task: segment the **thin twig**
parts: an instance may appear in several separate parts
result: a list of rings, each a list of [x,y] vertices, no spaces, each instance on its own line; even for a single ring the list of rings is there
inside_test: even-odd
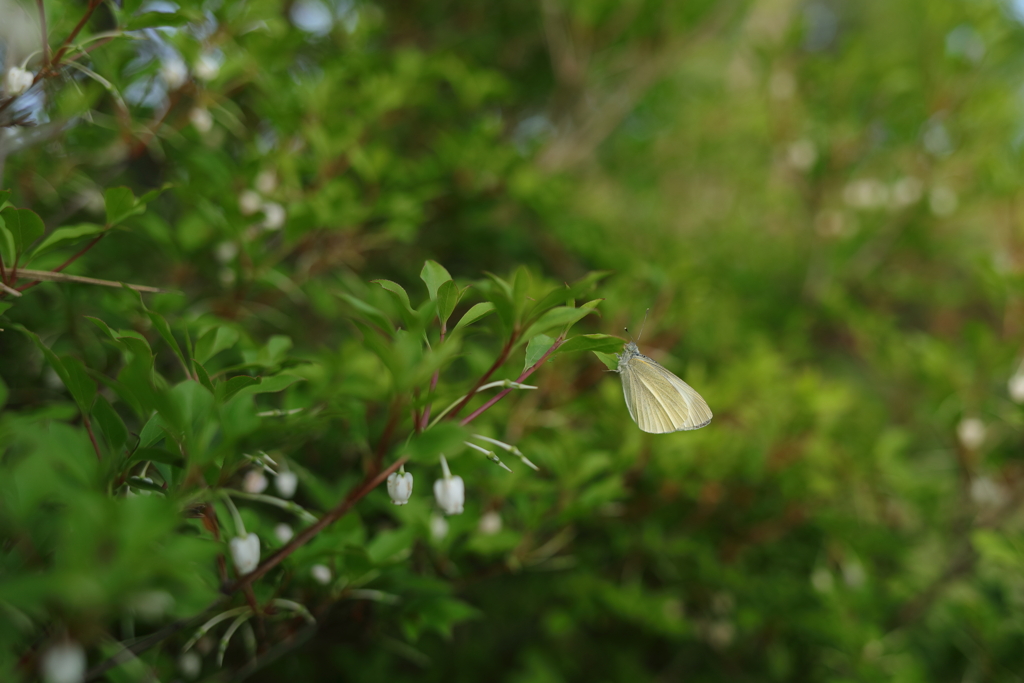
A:
[[[51,66],[55,67],[58,66],[62,58],[69,48],[72,42],[88,21],[95,9],[101,4],[102,0],[90,0],[88,7],[76,26],[64,41],[51,62]]]
[[[472,398],[492,374],[505,363],[512,350],[517,335],[513,333],[505,345],[494,364],[484,373],[467,394],[465,398],[452,410],[449,419],[453,419]]]
[[[89,437],[96,454],[98,461],[103,459],[88,416],[83,411],[82,415],[84,426],[85,426]]]
[[[15,289],[6,284],[0,278],[0,290],[2,290],[6,293],[11,295],[15,297],[19,297],[23,296],[22,292]]]
[[[41,281],[67,282],[121,288],[125,286],[136,291],[152,293],[168,293],[172,291],[154,287],[98,279],[81,276],[70,275],[57,272],[22,269],[17,272],[17,276],[35,281],[28,285],[16,288],[22,292]]]
[[[290,542],[262,563],[252,572],[241,577],[224,588],[225,593],[230,594],[250,584],[276,566],[296,550],[310,541],[322,530],[345,515],[357,502],[387,479],[390,474],[396,471],[409,459],[404,456],[367,482],[366,478],[337,506],[329,512],[316,523],[299,532]]]
[[[515,381],[521,383],[540,367],[565,341],[565,334],[563,333],[552,345],[538,361],[520,375]],[[498,394],[483,405],[460,422],[460,426],[465,426],[500,400],[506,395],[512,391],[512,388],[508,388]]]
[[[45,10],[43,0],[37,0],[37,6],[40,19],[42,39],[43,63],[43,67],[44,69],[48,67],[50,63],[50,47],[48,41],[48,34]]]

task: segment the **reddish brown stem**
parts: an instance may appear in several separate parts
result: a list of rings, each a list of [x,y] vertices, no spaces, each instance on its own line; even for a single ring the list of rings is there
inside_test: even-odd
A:
[[[62,58],[69,48],[71,43],[86,24],[94,11],[101,4],[102,0],[90,0],[88,7],[83,15],[72,31],[64,41],[52,59],[51,66],[58,66]],[[42,70],[38,73],[42,74]]]
[[[43,67],[44,69],[48,67],[50,63],[50,47],[48,41],[48,35],[45,11],[43,0],[37,0],[37,6],[40,19],[42,40],[43,60]]]
[[[523,372],[515,381],[521,383],[537,370],[552,354],[555,350],[565,342],[564,334],[558,338],[541,358],[534,364]],[[512,391],[512,388],[508,388],[499,393],[483,405],[460,422],[460,426],[465,426],[500,400],[506,395]]]
[[[98,460],[102,460],[102,456],[89,419],[87,415],[84,412],[82,415],[84,424]]]
[[[418,424],[418,432],[426,429],[429,423],[429,419],[431,410],[431,406],[429,400],[435,392],[439,377],[439,369],[433,373],[430,384],[428,396],[428,402],[425,407],[422,417]],[[444,342],[446,331],[446,325],[442,321],[440,329],[440,339],[439,344]]]
[[[495,362],[481,377],[475,384],[465,397],[451,412],[448,417],[449,421],[455,417],[475,395],[479,389],[502,364],[507,360],[516,339],[516,335],[514,332],[503,348],[498,358]]]
[[[249,585],[275,567],[296,550],[311,540],[322,530],[342,517],[361,499],[386,480],[388,476],[408,461],[408,457],[403,457],[368,481],[367,477],[338,505],[318,521],[300,532],[286,545],[261,564],[252,572],[238,579],[224,588],[225,594],[230,594]]]
[[[87,252],[104,237],[106,233],[105,232],[98,235],[79,251],[51,272],[60,272],[67,267]],[[41,283],[37,280],[17,288],[20,291],[25,291]]]

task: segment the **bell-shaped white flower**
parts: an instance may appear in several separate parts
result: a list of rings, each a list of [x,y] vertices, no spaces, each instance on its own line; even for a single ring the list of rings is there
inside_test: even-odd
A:
[[[85,678],[87,661],[85,652],[81,645],[73,640],[51,646],[42,656],[40,662],[40,672],[42,680],[46,683],[81,683]]]
[[[258,536],[255,532],[242,536],[232,538],[229,543],[229,547],[233,562],[239,575],[244,575],[250,573],[258,566],[260,558],[260,541]]]
[[[294,472],[288,471],[281,471],[275,479],[275,487],[277,491],[282,498],[290,499],[295,493],[297,486],[297,476]]]
[[[311,567],[310,572],[314,580],[323,585],[327,585],[332,580],[332,573],[329,567],[322,564],[316,564]]]
[[[442,453],[440,457],[444,478],[435,481],[434,488],[435,499],[442,510],[448,515],[462,514],[465,498],[465,488],[463,479],[459,476],[453,476],[450,471],[446,460]]]
[[[978,449],[984,442],[987,430],[985,423],[980,419],[973,417],[963,418],[957,426],[957,435],[962,445],[967,449],[972,451]]]
[[[242,490],[251,494],[258,494],[263,492],[268,487],[268,480],[262,471],[253,469],[247,472],[243,479],[242,486]]]
[[[28,71],[18,67],[12,67],[7,73],[5,77],[4,86],[5,94],[9,96],[16,96],[22,94],[30,88],[34,79],[34,75]]]
[[[294,534],[292,527],[284,523],[280,523],[275,526],[274,531],[275,537],[282,543],[288,543],[293,538]]]
[[[413,477],[411,473],[405,472],[403,467],[403,471],[390,474],[387,479],[387,491],[394,505],[404,505],[408,503],[413,489]]]

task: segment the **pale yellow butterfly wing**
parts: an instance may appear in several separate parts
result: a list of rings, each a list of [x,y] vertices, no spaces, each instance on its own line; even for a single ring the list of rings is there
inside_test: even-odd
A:
[[[643,431],[651,433],[663,433],[696,429],[707,425],[712,420],[712,413],[704,399],[689,385],[653,360],[641,355],[636,355],[628,360],[621,372],[625,400],[631,416]]]

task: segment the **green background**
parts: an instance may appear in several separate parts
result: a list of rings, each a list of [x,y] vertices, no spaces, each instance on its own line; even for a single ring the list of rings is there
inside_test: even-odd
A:
[[[994,0],[737,0],[339,1],[160,3],[148,15],[131,1],[96,7],[69,53],[82,68],[65,66],[0,111],[7,230],[36,214],[46,232],[86,225],[26,267],[54,270],[103,233],[65,272],[172,290],[143,296],[116,288],[49,282],[1,300],[0,433],[0,678],[33,681],[41,652],[66,636],[85,646],[91,666],[216,600],[224,547],[187,511],[219,489],[239,489],[251,455],[264,451],[300,475],[295,502],[320,516],[370,472],[382,441],[385,466],[401,455],[434,367],[441,367],[433,414],[464,394],[499,355],[509,331],[493,313],[441,346],[425,303],[423,262],[438,261],[465,291],[452,321],[496,291],[486,271],[517,283],[526,303],[596,270],[610,273],[575,303],[603,299],[572,333],[618,335],[649,317],[639,346],[702,393],[716,417],[701,431],[647,436],[628,417],[618,379],[591,353],[560,353],[471,427],[411,441],[415,489],[409,506],[390,506],[382,487],[254,586],[257,601],[285,598],[309,607],[317,628],[288,613],[240,628],[216,666],[223,621],[201,643],[203,680],[673,681],[1019,681],[1024,674],[1023,415],[1012,394],[1024,333],[1024,232],[1019,188],[1024,177],[1024,8]],[[175,680],[180,652],[200,619],[107,674],[112,681]],[[467,484],[466,509],[439,540],[430,530],[440,447]],[[40,71],[38,9],[6,2],[6,62]],[[261,535],[264,560],[277,546],[275,524],[302,525],[280,509],[238,500],[246,528]],[[515,444],[541,471],[500,452],[512,475],[458,444],[471,432]],[[52,55],[83,16],[87,4],[44,2]],[[397,281],[427,316],[404,318],[402,304],[370,280]],[[528,364],[519,345],[492,379],[516,378]],[[207,334],[193,353],[218,386],[207,392],[184,352]],[[131,476],[169,483],[153,496],[126,489]],[[225,379],[237,373],[264,380],[230,397]],[[315,563],[332,568],[329,587],[309,578]],[[503,522],[497,534],[478,523],[492,510]],[[380,310],[402,330],[381,335]],[[81,415],[96,426],[98,461]],[[218,519],[230,536],[229,511],[218,502]],[[257,411],[294,410],[288,417],[257,417]],[[155,410],[167,424],[144,430]]]

